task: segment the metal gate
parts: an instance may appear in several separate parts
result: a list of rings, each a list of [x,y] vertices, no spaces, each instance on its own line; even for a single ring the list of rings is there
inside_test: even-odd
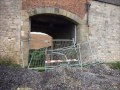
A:
[[[77,61],[78,63],[78,57],[77,52],[78,52],[74,45],[74,41],[73,40],[63,39],[55,39],[57,40],[53,40],[53,42],[52,46],[44,48],[36,49],[30,49],[29,54],[29,61],[28,68],[33,69],[37,69],[38,71],[38,69],[42,70],[46,69],[50,69],[56,66],[66,65],[70,64],[68,65],[72,64],[71,65],[74,63],[75,65]]]
[[[71,46],[60,48],[52,50],[48,50],[46,51],[47,53],[46,62],[45,60],[45,65],[46,69],[50,69],[56,66],[74,66],[79,65],[80,61],[79,57],[80,59],[79,55],[80,57],[79,52],[79,48],[75,47],[77,46],[71,45]]]
[[[57,67],[62,66],[68,66],[73,67],[80,66],[81,68],[86,65],[97,63],[99,63],[100,62],[95,53],[94,54],[91,48],[90,42],[78,43],[80,44],[75,45],[74,41],[70,40],[54,40],[53,42],[54,44],[52,46],[44,48],[41,48],[37,50],[30,50],[29,61],[29,63],[28,68],[33,69],[39,70],[52,69],[57,66]],[[88,57],[84,57],[83,58],[85,51],[91,51],[89,52],[88,53]],[[62,46],[63,44],[63,48]],[[86,60],[84,59],[86,58]],[[90,50],[87,50],[88,49]]]
[[[45,66],[45,61],[46,57],[45,52],[46,48],[42,48],[37,50],[35,49],[36,50],[31,50],[29,51],[29,55],[28,68],[30,69],[34,69],[39,70],[37,69],[42,70],[44,70]]]

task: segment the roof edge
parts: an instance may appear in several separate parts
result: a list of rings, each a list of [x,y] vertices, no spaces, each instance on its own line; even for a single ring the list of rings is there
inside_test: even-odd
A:
[[[95,1],[106,3],[118,6],[120,6],[120,0],[92,0]]]

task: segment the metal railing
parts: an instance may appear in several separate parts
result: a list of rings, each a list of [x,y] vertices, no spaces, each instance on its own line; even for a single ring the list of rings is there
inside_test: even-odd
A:
[[[45,62],[47,62],[45,64],[46,68],[52,68],[56,66],[60,66],[67,65],[65,66],[72,65],[79,64],[79,48],[77,48],[74,46],[68,46],[70,47],[66,47],[53,50],[47,50],[47,55],[48,55]]]
[[[53,46],[52,44],[53,49],[61,48],[73,45],[74,43],[74,41],[70,39],[53,39]]]
[[[43,68],[48,66],[49,67],[57,66],[59,62],[55,64],[54,60],[55,61],[59,61],[61,60],[62,62],[60,63],[64,63],[63,62],[62,60],[66,60],[68,59],[67,57],[69,56],[64,55],[66,54],[61,52],[63,52],[62,49],[64,47],[70,46],[73,45],[73,40],[65,39],[55,39],[57,40],[53,40],[53,42],[52,46],[46,48],[36,49],[38,50],[34,49],[31,49],[29,52],[29,61],[28,68],[33,69]],[[49,60],[50,62],[54,62],[52,63],[51,63],[48,65]],[[60,49],[62,50],[57,50]],[[57,51],[54,51],[55,50]]]
[[[64,66],[68,66],[73,67],[80,66],[82,70],[82,67],[90,64],[93,63],[99,62],[99,61],[96,55],[92,52],[90,44],[90,42],[83,42],[85,43],[81,43],[74,45],[76,44],[71,44],[69,47],[69,45],[65,47],[53,48],[52,46],[47,48],[43,48],[38,50],[30,50],[30,58],[28,68],[33,69],[53,69],[55,67]],[[96,57],[96,58],[94,57],[95,55]]]

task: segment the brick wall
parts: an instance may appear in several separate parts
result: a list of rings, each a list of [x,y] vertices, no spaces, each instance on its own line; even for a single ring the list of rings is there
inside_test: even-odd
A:
[[[21,0],[23,1],[22,5],[22,9],[25,10],[29,10],[40,7],[55,7],[63,9],[73,13],[81,17],[82,19],[84,17],[85,13],[85,6],[86,0]]]
[[[36,32],[38,33],[34,32],[31,32],[30,35],[30,49],[38,49],[46,47],[52,46],[52,37],[46,34],[40,33]]]

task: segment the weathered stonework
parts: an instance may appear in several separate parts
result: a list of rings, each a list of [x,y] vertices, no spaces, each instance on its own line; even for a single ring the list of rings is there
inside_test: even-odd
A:
[[[101,2],[96,1],[88,0],[89,1],[91,5],[87,14],[86,9],[86,0],[1,0],[0,3],[0,56],[7,56],[13,58],[13,62],[18,63],[16,64],[24,64],[22,63],[23,61],[26,66],[28,62],[29,46],[29,42],[30,22],[30,16],[33,16],[39,14],[50,14],[61,15],[69,19],[77,24],[77,35],[76,35],[78,44],[79,43],[84,43],[81,45],[81,49],[82,59],[85,60],[93,60],[98,59],[102,61],[111,61],[120,60],[120,6],[118,6]],[[88,24],[90,25],[87,25],[87,19],[88,20]],[[85,43],[88,42],[90,43]]]
[[[117,6],[105,3],[94,1],[90,2],[91,4],[91,5],[89,13],[89,26],[90,26],[89,28],[90,34],[89,38],[91,42],[92,48],[95,55],[97,55],[97,57],[101,60],[106,62],[107,61],[113,61],[120,60],[120,6]]]
[[[21,20],[20,12],[21,8],[21,0],[1,0],[0,3],[0,56],[5,57],[10,57],[13,61],[14,62],[18,64],[20,64],[20,40]]]
[[[29,39],[30,25],[29,17],[28,13],[22,10],[21,11],[21,17],[22,21],[21,32],[21,50],[22,52],[21,53],[22,57],[20,58],[24,61],[24,65],[25,67],[28,63],[29,47]]]

